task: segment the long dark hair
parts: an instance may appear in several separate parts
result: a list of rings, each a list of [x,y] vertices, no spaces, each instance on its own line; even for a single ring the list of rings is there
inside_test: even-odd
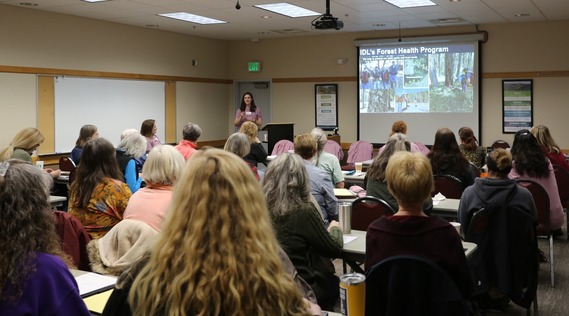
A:
[[[524,173],[532,177],[543,178],[548,176],[549,172],[548,164],[549,160],[542,150],[536,139],[528,129],[519,130],[515,135],[514,140],[511,150],[512,157],[514,162],[514,167],[518,173],[522,174]]]
[[[465,156],[460,151],[454,132],[448,128],[439,128],[436,133],[434,143],[427,157],[429,158],[434,174],[438,174],[442,166],[450,164],[456,166],[459,173],[463,174],[469,172],[469,162]]]
[[[478,144],[478,142],[474,134],[472,129],[468,127],[463,127],[459,129],[458,133],[460,138],[463,143],[464,148],[468,151],[473,151],[477,148]]]
[[[240,109],[243,113],[245,111],[246,107],[246,105],[244,101],[244,97],[248,94],[251,98],[250,110],[251,112],[255,112],[256,110],[256,105],[254,99],[254,98],[251,92],[245,92],[242,97],[241,102]]]
[[[86,142],[90,140],[93,135],[97,132],[98,128],[94,125],[86,124],[88,125],[83,125],[80,130],[80,133],[75,145],[82,148],[85,146]]]
[[[12,159],[0,164],[0,169],[5,171],[4,176],[0,176],[0,236],[0,301],[11,303],[16,302],[22,297],[25,281],[35,269],[33,262],[37,252],[51,254],[61,257],[65,262],[69,263],[62,251],[61,244],[55,230],[54,222],[48,200],[49,196],[49,191],[52,181],[51,177],[46,173],[32,165],[20,160]]]
[[[86,207],[96,186],[108,178],[124,181],[123,175],[118,166],[115,149],[109,141],[103,138],[98,138],[94,140],[88,141],[83,150],[81,157],[81,162],[76,170],[76,179],[71,186],[71,195],[75,196],[79,208]]]

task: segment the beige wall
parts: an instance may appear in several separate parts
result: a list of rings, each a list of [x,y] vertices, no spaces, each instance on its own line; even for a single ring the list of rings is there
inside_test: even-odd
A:
[[[244,81],[260,79],[272,81],[272,121],[295,122],[297,133],[310,130],[314,124],[314,83],[339,83],[339,126],[343,142],[355,141],[357,136],[356,51],[352,41],[360,39],[398,36],[396,32],[370,32],[345,34],[324,31],[321,36],[265,40],[257,42],[243,41],[222,41],[123,25],[16,7],[0,5],[0,73],[3,66],[30,67],[108,72]],[[554,22],[489,25],[480,25],[478,29],[488,31],[489,39],[482,47],[482,71],[481,88],[483,145],[488,145],[495,139],[501,138],[511,141],[512,136],[501,134],[501,78],[534,78],[534,123],[548,125],[562,148],[569,148],[569,125],[564,122],[569,111],[566,104],[569,99],[569,59],[565,56],[569,48],[569,21]],[[225,137],[233,131],[234,88],[232,84],[197,81],[177,83],[176,133],[179,139],[182,125],[189,121],[199,123],[205,131],[201,140],[215,140]],[[20,128],[36,124],[37,88],[35,76],[1,73],[0,78],[0,110],[13,118],[3,126],[0,135],[0,147],[4,147]],[[402,36],[435,35],[475,31],[473,26],[463,27],[403,30]],[[256,75],[246,72],[247,61],[262,61],[262,71]],[[335,58],[348,58],[348,63],[344,65],[334,64]],[[199,61],[197,68],[190,65],[192,58]]]

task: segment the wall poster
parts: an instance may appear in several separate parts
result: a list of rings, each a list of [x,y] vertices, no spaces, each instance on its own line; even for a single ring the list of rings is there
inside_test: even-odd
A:
[[[334,130],[338,125],[338,84],[315,84],[315,96],[316,126],[325,130]]]
[[[532,89],[533,83],[531,79],[521,79],[519,80],[503,80],[502,94],[503,98],[503,133],[515,133],[522,129],[530,129],[533,125],[533,100]]]

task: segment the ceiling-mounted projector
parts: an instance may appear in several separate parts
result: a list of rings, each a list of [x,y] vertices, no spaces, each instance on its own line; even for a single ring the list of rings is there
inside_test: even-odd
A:
[[[316,29],[322,30],[333,29],[338,30],[342,29],[344,25],[342,21],[340,21],[335,17],[330,14],[330,0],[326,0],[326,13],[313,20],[311,24]]]

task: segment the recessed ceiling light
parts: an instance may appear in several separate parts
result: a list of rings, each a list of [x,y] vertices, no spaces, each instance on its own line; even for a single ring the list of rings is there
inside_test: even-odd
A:
[[[461,0],[448,0],[451,2],[461,2]]]
[[[273,3],[271,4],[267,4],[253,5],[255,7],[269,11],[279,14],[294,18],[303,17],[314,16],[318,16],[322,14],[320,13],[287,3]]]
[[[179,20],[205,25],[212,24],[224,24],[228,22],[201,16],[185,12],[173,12],[175,13],[171,13],[157,14],[160,16],[166,17]]]
[[[429,0],[384,0],[387,2],[400,8],[410,8],[414,7],[431,6],[435,6],[436,4]]]
[[[524,13],[519,13],[521,14],[516,14],[513,16],[518,17],[526,17],[530,16],[530,14]]]
[[[264,15],[262,16],[261,17],[261,18],[266,19],[270,19],[271,17],[272,16]]]
[[[37,3],[23,2],[21,3],[19,3],[19,5],[24,6],[38,6],[38,4]]]
[[[112,0],[83,0],[81,1],[92,3],[103,2],[110,1]]]

